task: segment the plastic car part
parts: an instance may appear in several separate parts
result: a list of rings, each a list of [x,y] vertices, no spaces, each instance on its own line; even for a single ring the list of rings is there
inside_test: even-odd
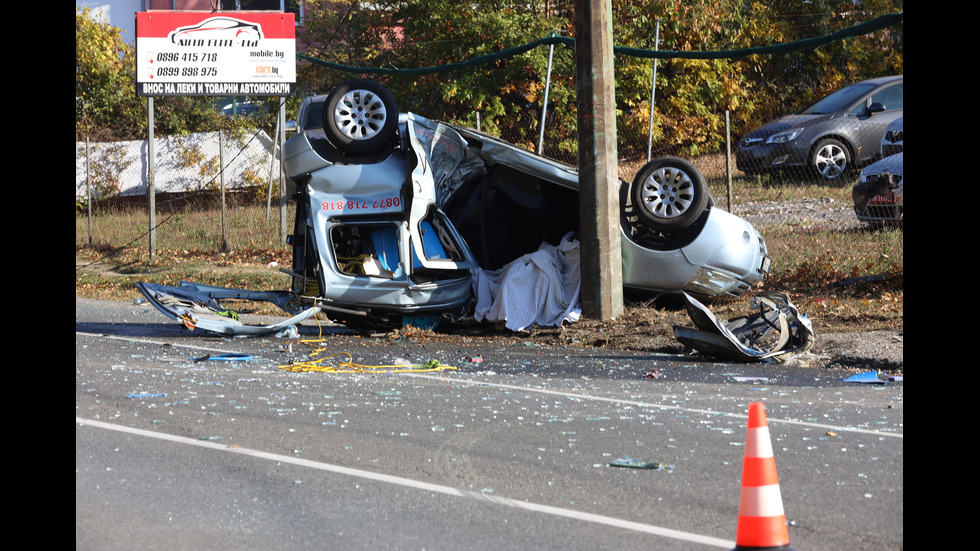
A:
[[[654,160],[641,168],[634,179],[631,189],[631,199],[634,210],[642,222],[653,230],[667,232],[685,228],[698,219],[709,203],[707,186],[704,177],[696,167],[688,161],[675,157],[662,157]]]
[[[293,294],[282,291],[250,291],[203,285],[182,281],[177,287],[139,282],[136,286],[150,303],[166,316],[181,323],[191,329],[198,329],[224,335],[237,336],[253,336],[273,334],[288,331],[297,324],[314,315],[320,310],[314,306],[301,311],[292,301]],[[235,299],[270,302],[290,313],[297,313],[293,317],[277,323],[268,325],[248,325],[240,322],[237,315],[221,306],[220,299]]]
[[[398,125],[398,107],[393,97],[387,89],[372,80],[356,79],[343,83],[335,88],[327,97],[322,113],[324,132],[328,140],[343,152],[353,154],[366,154],[378,151],[391,143]]]
[[[702,353],[736,361],[783,362],[807,352],[815,342],[811,321],[800,313],[785,294],[777,292],[763,292],[750,301],[750,307],[757,313],[730,319],[725,322],[720,321],[702,304],[686,293],[682,294],[686,301],[686,308],[697,328],[674,326],[676,338],[684,344]]]

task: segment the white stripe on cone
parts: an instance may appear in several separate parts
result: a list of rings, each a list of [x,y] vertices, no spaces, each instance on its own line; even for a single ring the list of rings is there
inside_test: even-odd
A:
[[[745,457],[764,458],[774,457],[768,426],[763,426],[747,430],[747,436]]]
[[[775,485],[743,488],[740,497],[739,511],[741,516],[764,517],[770,517],[783,516],[784,514],[779,486],[778,484]]]

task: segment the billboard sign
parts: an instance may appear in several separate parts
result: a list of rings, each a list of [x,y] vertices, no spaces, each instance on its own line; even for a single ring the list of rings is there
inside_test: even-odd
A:
[[[283,12],[180,12],[155,11],[136,13],[137,49],[136,71],[137,96],[288,96],[296,90],[296,63],[295,14]]]

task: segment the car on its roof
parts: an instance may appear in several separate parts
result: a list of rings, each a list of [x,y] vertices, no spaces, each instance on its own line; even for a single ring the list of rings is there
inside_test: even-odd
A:
[[[296,204],[295,228],[289,242],[293,245],[292,290],[305,304],[318,306],[337,321],[373,321],[384,323],[406,316],[435,315],[463,316],[473,305],[472,275],[479,270],[497,270],[547,243],[555,245],[579,230],[579,181],[576,169],[473,129],[433,120],[414,113],[400,113],[390,92],[374,81],[357,79],[340,85],[329,94],[305,98],[298,112],[297,133],[283,144],[283,163],[289,195]],[[702,175],[690,162],[673,156],[652,161],[640,170],[632,182],[619,181],[621,211],[619,217],[624,289],[647,292],[682,290],[699,297],[738,296],[762,280],[771,262],[763,238],[748,221],[715,207]]]
[[[749,174],[789,168],[805,169],[823,179],[835,179],[851,169],[866,165],[880,158],[880,143],[890,123],[903,116],[904,96],[904,83],[903,74],[861,81],[839,89],[799,112],[776,119],[744,135],[738,145],[736,162],[739,170]]]

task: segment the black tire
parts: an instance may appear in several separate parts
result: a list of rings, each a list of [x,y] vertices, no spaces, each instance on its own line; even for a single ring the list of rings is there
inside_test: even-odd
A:
[[[328,140],[344,153],[359,155],[374,153],[390,144],[398,127],[398,107],[393,97],[387,89],[375,81],[363,79],[355,79],[339,85],[328,95],[323,108],[323,128]]]
[[[849,148],[837,139],[827,138],[819,141],[813,149],[810,156],[810,166],[821,179],[832,180],[844,174],[851,166],[851,156]]]
[[[709,206],[709,194],[704,177],[698,169],[688,161],[677,157],[663,157],[652,161],[639,170],[631,186],[631,199],[633,210],[639,218],[640,222],[655,231],[667,233],[683,229],[694,223]]]

